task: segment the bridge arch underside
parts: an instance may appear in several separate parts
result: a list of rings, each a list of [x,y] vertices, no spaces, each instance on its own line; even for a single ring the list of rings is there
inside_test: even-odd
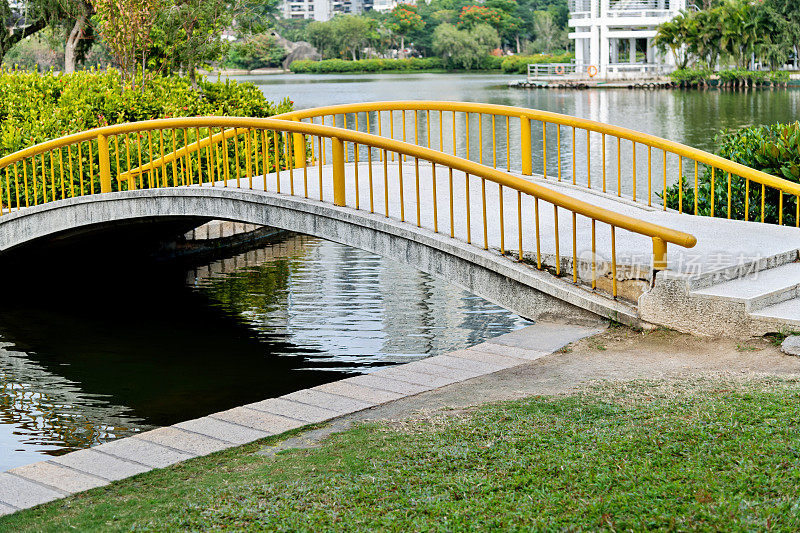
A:
[[[52,240],[62,235],[107,231],[116,227],[147,228],[149,224],[192,227],[212,218],[268,226],[314,236],[357,248],[408,264],[420,270],[450,282],[528,319],[557,318],[573,320],[595,320],[600,316],[635,325],[639,323],[636,312],[625,306],[587,291],[516,261],[434,232],[379,215],[307,199],[251,190],[199,187],[138,190],[72,198],[29,208],[0,218],[0,252],[4,253],[44,239]]]

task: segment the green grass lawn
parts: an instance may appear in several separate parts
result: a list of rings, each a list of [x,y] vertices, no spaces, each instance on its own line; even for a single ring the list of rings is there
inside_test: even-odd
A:
[[[150,473],[2,519],[0,531],[171,530],[231,529],[236,530],[517,530],[799,530],[800,521],[800,382],[772,380],[741,383],[716,381],[654,382],[602,386],[580,395],[530,398],[437,417],[412,419],[401,423],[363,425],[330,437],[318,448],[285,451],[271,457],[252,453],[264,446],[261,442]]]

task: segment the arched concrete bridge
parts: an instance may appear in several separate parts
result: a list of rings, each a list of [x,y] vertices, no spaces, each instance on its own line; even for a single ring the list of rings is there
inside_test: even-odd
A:
[[[0,160],[0,192],[4,214],[0,219],[0,251],[54,235],[136,221],[193,217],[216,218],[277,227],[332,240],[399,260],[446,279],[528,318],[563,312],[547,296],[569,303],[573,315],[591,313],[631,324],[661,324],[699,333],[760,333],[800,321],[800,315],[756,316],[760,308],[793,305],[800,278],[793,279],[800,241],[796,227],[686,215],[653,204],[651,150],[663,151],[664,190],[668,173],[667,154],[678,154],[681,170],[687,159],[761,186],[800,196],[796,185],[675,143],[606,125],[530,110],[473,104],[397,102],[338,109],[310,110],[277,119],[205,118],[161,120],[103,128],[44,143]],[[602,169],[586,166],[588,177],[602,173],[603,190],[577,183],[575,128],[586,131],[586,160],[592,161],[592,134],[602,135]],[[626,189],[621,176],[623,138],[633,145],[632,182]],[[757,271],[779,284],[759,292],[758,282],[739,279],[742,273]],[[606,190],[607,161],[617,162],[616,191]],[[345,127],[349,112],[354,130],[324,125],[324,116],[342,117]],[[531,148],[541,141],[543,173],[534,175],[531,162],[537,159]],[[646,147],[648,169],[644,173],[636,163],[637,144]],[[468,131],[475,114],[479,116],[477,156]],[[572,132],[572,149],[562,156],[562,126]],[[483,144],[484,115],[491,117],[491,149]],[[638,188],[636,173],[649,179],[644,203]],[[457,113],[465,114],[463,147],[459,145]],[[542,121],[541,139],[531,140],[532,120]],[[406,112],[414,113],[414,132],[407,135]],[[617,152],[607,157],[606,137],[616,142]],[[548,126],[559,143],[548,153]],[[393,138],[395,118],[406,141]],[[496,161],[506,155],[507,169],[499,171]],[[452,133],[452,147],[446,146],[444,132]],[[430,136],[439,126],[439,146]],[[572,173],[562,168],[572,155]],[[511,126],[512,117],[521,127],[516,133]],[[557,180],[552,165],[553,155],[557,158]],[[389,135],[381,134],[388,117]],[[504,151],[496,139],[506,137]],[[498,136],[495,124],[506,125]],[[513,169],[512,156],[522,163]],[[423,115],[427,132],[418,122]]]

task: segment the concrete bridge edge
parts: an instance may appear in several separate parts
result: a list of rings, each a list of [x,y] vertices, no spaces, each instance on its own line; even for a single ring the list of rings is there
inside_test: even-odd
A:
[[[270,226],[315,236],[364,250],[408,264],[431,275],[441,278],[526,318],[568,318],[574,320],[596,320],[598,316],[634,326],[643,326],[635,309],[520,263],[491,250],[484,250],[441,234],[366,211],[333,205],[299,197],[252,190],[200,187],[177,188],[128,191],[72,198],[32,207],[0,217],[0,252],[35,240],[78,228],[129,220],[183,216],[207,217]]]

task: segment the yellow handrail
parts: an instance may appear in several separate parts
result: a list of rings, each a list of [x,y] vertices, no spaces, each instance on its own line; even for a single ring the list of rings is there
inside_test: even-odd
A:
[[[483,103],[428,101],[392,101],[336,105],[289,112],[272,118],[299,121],[332,118],[335,125],[337,116],[341,115],[344,128],[348,128],[348,113],[356,116],[349,123],[351,128],[358,129],[360,113],[366,113],[366,120],[360,123],[375,134],[391,138],[395,136],[394,113],[402,112],[402,140],[406,141],[406,112],[414,112],[415,144],[427,139],[427,146],[431,147],[431,112],[439,114],[439,151],[445,151],[444,114],[452,114],[452,152],[456,156],[456,113],[465,115],[463,137],[465,143],[462,156],[484,162],[483,115],[491,117],[491,144],[493,166],[497,167],[499,149],[506,149],[507,170],[512,171],[511,145],[520,152],[520,161],[513,164],[523,175],[533,175],[534,148],[539,150],[531,132],[537,132],[536,122],[541,123],[541,176],[548,179],[548,156],[556,152],[557,179],[561,181],[566,162],[571,159],[572,183],[589,188],[629,196],[635,201],[652,205],[655,199],[665,211],[670,205],[678,210],[702,214],[698,207],[707,201],[712,215],[784,224],[784,213],[790,203],[794,202],[794,224],[800,228],[800,185],[698,149],[652,135],[595,121],[539,110]],[[238,132],[223,132],[210,139],[204,139],[186,149],[189,154],[234,136]],[[167,154],[161,159],[154,159],[144,167],[131,170],[133,174],[144,172],[176,160],[178,154]],[[478,155],[473,151],[470,158],[470,118],[478,118]],[[675,169],[668,170],[668,155],[677,159],[677,192],[668,185],[668,174],[674,176]],[[575,179],[581,171],[576,165],[576,153],[582,150],[585,156],[585,181]],[[646,195],[637,194],[637,189],[645,185],[641,179],[637,183],[637,169],[646,162]],[[766,209],[764,198],[768,193],[777,204],[777,217]],[[419,112],[425,113],[427,135],[417,135]],[[632,163],[629,171],[623,172],[622,150],[629,150]],[[711,189],[704,189],[700,181],[700,173],[704,168],[710,178]],[[497,118],[505,119],[505,142],[497,134]],[[734,178],[745,180],[744,193],[732,188]],[[389,114],[389,128],[381,128],[381,112]],[[578,129],[586,131],[585,144],[576,142]],[[511,138],[510,130],[518,120],[519,137]],[[548,128],[555,129],[554,141],[548,145]],[[562,155],[562,150],[569,147],[571,138],[571,158]],[[683,170],[693,168],[694,176],[683,176]],[[653,172],[653,164],[661,166],[661,175]],[[592,134],[602,138],[592,147]],[[646,147],[646,153],[640,154],[637,166],[637,150]],[[370,113],[377,115],[370,130]],[[608,150],[616,151],[616,158],[608,157]],[[292,142],[299,145],[301,141],[295,136]],[[568,135],[562,136],[562,128],[567,128]],[[346,162],[350,153],[345,149],[344,155]],[[598,179],[592,180],[593,167]],[[617,140],[608,144],[606,137]],[[717,192],[714,184],[723,188]]]
[[[680,143],[626,128],[582,118],[546,111],[494,104],[444,101],[383,101],[318,107],[284,113],[271,117],[290,120],[299,120],[340,114],[382,111],[440,111],[472,113],[514,117],[578,128],[616,137],[670,152],[749,179],[760,184],[781,189],[792,195],[800,195],[800,185],[695,148]]]
[[[0,159],[0,170],[14,163],[33,156],[82,141],[144,131],[205,127],[234,128],[239,132],[254,128],[289,132],[338,139],[347,142],[370,146],[434,162],[471,175],[483,177],[497,183],[610,225],[686,247],[692,247],[697,243],[694,236],[621,214],[576,199],[533,182],[527,181],[496,169],[438,151],[404,142],[346,129],[268,118],[220,117],[188,117],[180,118],[160,119],[102,127],[38,144]],[[190,150],[183,149],[179,152],[186,155]],[[226,132],[226,138],[231,138],[233,134]],[[192,143],[192,151],[197,151]]]
[[[294,194],[294,173],[301,170],[307,198],[309,165],[316,162],[319,175],[319,200],[323,202],[323,177],[324,141],[330,140],[331,151],[333,204],[345,207],[345,146],[355,146],[356,162],[359,146],[368,149],[370,210],[373,212],[373,152],[377,151],[383,163],[385,181],[389,154],[397,154],[400,185],[400,214],[404,222],[402,160],[415,160],[418,227],[420,223],[420,183],[419,160],[432,163],[434,231],[438,232],[436,210],[440,201],[436,194],[436,165],[450,170],[451,238],[453,234],[453,171],[463,172],[466,177],[468,243],[470,227],[469,176],[482,179],[484,248],[488,248],[487,233],[487,216],[499,217],[500,251],[505,255],[504,242],[503,188],[517,192],[519,259],[523,260],[522,239],[522,195],[533,197],[536,208],[536,267],[542,268],[539,233],[539,200],[552,204],[555,218],[555,237],[558,244],[558,208],[572,212],[573,254],[573,281],[578,283],[575,215],[592,219],[592,253],[595,245],[595,221],[611,226],[611,260],[613,295],[617,295],[615,229],[620,228],[653,239],[653,270],[665,269],[667,242],[688,248],[697,244],[694,236],[593,205],[501,170],[430,148],[354,130],[275,118],[193,117],[164,119],[108,126],[45,142],[0,159],[0,171],[5,170],[5,203],[0,189],[0,215],[4,205],[10,209],[11,169],[13,174],[17,210],[21,207],[19,176],[24,180],[24,205],[30,205],[28,178],[33,184],[33,203],[48,202],[74,195],[72,148],[76,146],[79,165],[88,157],[87,165],[79,167],[78,194],[88,194],[83,179],[89,166],[89,195],[94,193],[95,152],[101,192],[113,192],[112,167],[116,169],[119,191],[125,184],[130,189],[146,187],[164,187],[196,184],[253,189],[253,178],[263,176],[263,187],[267,191],[267,174],[275,173],[277,192],[281,193],[281,170],[289,171],[290,194]],[[496,183],[500,192],[499,213],[486,213],[486,182]],[[358,169],[356,164],[352,169],[355,174],[356,197],[360,196]],[[121,161],[127,161],[128,167],[135,158],[138,168],[123,171]],[[389,216],[388,182],[384,188],[386,196],[385,216]],[[596,260],[592,255],[592,285],[594,289]],[[556,273],[560,274],[560,258],[556,244]],[[134,135],[133,151],[129,142],[129,135]],[[82,151],[82,143],[88,143],[88,151]],[[173,150],[169,155],[164,153],[165,148]],[[310,151],[306,140],[311,137]]]

